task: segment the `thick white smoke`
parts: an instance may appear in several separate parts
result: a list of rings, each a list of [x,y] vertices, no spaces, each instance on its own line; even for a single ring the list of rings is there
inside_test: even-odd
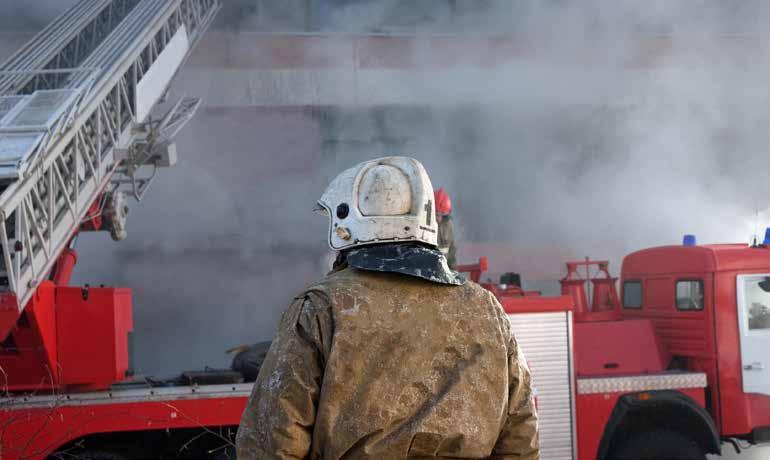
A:
[[[446,186],[455,204],[461,260],[490,255],[493,272],[519,271],[528,279],[558,279],[564,259],[588,256],[611,259],[616,272],[623,254],[646,246],[679,243],[683,233],[696,233],[700,242],[748,242],[751,232],[765,227],[754,215],[770,206],[766,162],[769,58],[762,26],[769,17],[765,2],[589,1],[487,1],[484,8],[468,8],[466,3],[389,1],[323,2],[311,19],[284,5],[262,1],[229,3],[219,21],[218,38],[206,37],[175,85],[175,92],[203,96],[206,106],[179,138],[180,165],[162,173],[142,204],[132,206],[128,240],[115,245],[104,235],[85,235],[80,238],[77,282],[103,283],[134,288],[138,370],[161,374],[205,365],[226,366],[228,346],[270,338],[282,309],[300,288],[323,273],[325,223],[309,210],[330,177],[355,162],[386,154],[411,154],[424,161],[436,185]],[[355,56],[337,40],[305,40],[300,60],[332,62],[333,72],[322,69],[304,80],[288,69],[242,69],[268,52],[269,37],[251,32],[308,27],[329,31],[395,33],[418,37],[396,58],[412,70],[359,66],[366,56]],[[433,44],[448,32],[461,33],[453,48],[437,54]],[[463,44],[491,34],[511,45],[485,48]],[[318,101],[309,109],[291,103],[300,88]]]

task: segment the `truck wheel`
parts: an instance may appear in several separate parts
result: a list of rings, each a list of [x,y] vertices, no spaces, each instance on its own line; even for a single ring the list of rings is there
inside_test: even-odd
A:
[[[615,448],[608,458],[622,460],[657,460],[661,459],[694,460],[706,460],[706,456],[702,448],[693,440],[677,432],[660,430],[642,433],[628,438]]]

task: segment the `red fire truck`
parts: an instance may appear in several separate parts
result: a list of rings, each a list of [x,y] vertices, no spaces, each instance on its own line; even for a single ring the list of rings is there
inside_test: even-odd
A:
[[[616,458],[672,458],[703,459],[707,453],[719,453],[721,441],[731,442],[739,453],[741,442],[748,446],[770,442],[770,354],[770,228],[763,244],[695,245],[693,236],[686,236],[683,245],[649,248],[626,256],[621,271],[621,298],[617,296],[616,279],[610,276],[607,261],[568,262],[560,297],[542,297],[537,293],[521,291],[517,276],[506,275],[501,279],[505,284],[484,283],[503,303],[520,343],[530,361],[538,397],[543,458],[611,459]],[[462,267],[478,280],[487,263],[482,259],[478,265]]]

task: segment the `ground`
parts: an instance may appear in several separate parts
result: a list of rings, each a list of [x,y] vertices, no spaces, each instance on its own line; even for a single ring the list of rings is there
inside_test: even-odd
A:
[[[770,446],[753,448],[747,451],[742,452],[740,455],[737,455],[733,447],[729,445],[723,445],[723,451],[724,455],[722,457],[710,456],[709,460],[767,460],[770,456]]]

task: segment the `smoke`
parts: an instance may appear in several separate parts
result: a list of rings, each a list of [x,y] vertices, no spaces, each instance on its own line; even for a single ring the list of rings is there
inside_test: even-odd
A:
[[[0,64],[32,37],[34,33],[41,29],[54,18],[74,4],[76,0],[44,0],[34,1],[0,0]]]
[[[229,356],[224,353],[230,347],[272,338],[280,314],[302,287],[329,270],[323,237],[325,222],[312,212],[314,199],[325,184],[311,173],[313,165],[306,162],[316,154],[318,143],[311,123],[282,115],[280,110],[247,109],[239,111],[203,108],[179,139],[180,164],[161,173],[143,201],[130,208],[128,240],[115,244],[104,234],[82,234],[79,243],[78,281],[131,287],[133,292],[135,332],[135,362],[139,373],[169,375],[182,370],[229,366]],[[304,133],[302,139],[294,139],[294,133]]]
[[[15,31],[28,31],[41,29],[57,16],[76,3],[76,0],[37,0],[31,1],[9,0],[0,0],[0,31],[4,32]]]
[[[624,253],[649,246],[680,243],[683,233],[696,233],[700,242],[745,242],[770,219],[767,168],[768,78],[769,60],[765,31],[770,5],[760,1],[497,1],[235,1],[227,2],[214,30],[202,42],[175,84],[173,93],[203,96],[205,106],[178,139],[181,164],[162,173],[142,203],[131,207],[128,240],[115,245],[104,234],[82,234],[76,282],[132,287],[134,295],[136,363],[139,371],[164,375],[183,369],[228,365],[226,347],[271,338],[280,314],[292,297],[326,270],[325,222],[310,210],[326,183],[340,170],[367,159],[390,154],[413,155],[425,163],[435,186],[444,186],[453,198],[461,262],[489,255],[492,272],[518,271],[528,280],[553,280],[561,276],[563,260],[587,256],[611,260],[616,273]],[[366,42],[369,34],[411,36],[395,49],[376,52],[382,41]],[[291,33],[309,30],[317,35],[300,39]]]
[[[377,80],[377,91],[397,93],[432,108],[409,146],[429,167],[435,183],[445,185],[455,199],[461,239],[499,242],[527,253],[537,248],[558,249],[565,258],[588,255],[611,259],[617,268],[623,254],[644,246],[680,243],[682,233],[696,233],[701,242],[748,242],[755,227],[764,227],[753,215],[767,208],[768,176],[764,168],[768,93],[765,83],[768,60],[759,18],[767,17],[767,6],[761,3],[713,2],[620,2],[598,1],[590,2],[522,2],[511,34],[524,50],[522,59],[497,63],[496,49],[487,54],[455,55],[453,68],[429,71],[430,78],[403,81],[385,76]],[[412,50],[412,65],[427,68],[441,64],[428,36]],[[555,279],[561,266],[550,259],[551,269],[520,266],[511,268]],[[370,111],[370,126],[381,124],[376,113]],[[377,9],[364,22],[383,16]],[[350,130],[361,134],[361,127],[354,124]],[[494,16],[503,17],[509,10],[502,9]],[[493,63],[485,67],[476,63],[486,61]]]
[[[759,18],[767,17],[767,6],[759,2],[702,2],[685,4],[670,2],[517,2],[514,18],[507,2],[480,18],[511,18],[508,35],[515,49],[466,47],[461,40],[449,51],[437,47],[434,33],[454,23],[474,23],[461,19],[427,19],[404,62],[422,71],[414,75],[351,66],[352,84],[342,77],[339,93],[357,93],[330,128],[335,142],[328,150],[339,166],[388,153],[415,155],[427,165],[435,184],[446,186],[455,201],[462,255],[466,260],[490,250],[493,271],[516,270],[531,278],[557,279],[564,259],[589,256],[611,259],[617,271],[622,255],[645,246],[680,243],[683,233],[697,233],[700,242],[746,242],[765,223],[754,214],[767,208],[768,184],[764,158],[767,89],[764,83],[768,61]],[[398,15],[391,2],[379,2],[371,9],[358,2],[339,14],[352,30],[386,30],[382,19]],[[372,94],[395,104],[371,108],[366,101]],[[520,52],[520,59],[500,59],[500,54]],[[496,242],[497,246],[475,245],[470,242]],[[490,30],[500,32],[499,19]]]
[[[313,62],[316,56],[333,61],[340,83],[322,87],[345,101],[334,107],[320,94],[319,110],[297,116],[268,107],[216,122],[219,112],[199,118],[188,137],[184,167],[165,175],[151,199],[140,207],[133,231],[160,243],[137,256],[134,269],[126,266],[122,284],[133,286],[138,300],[145,298],[176,318],[154,324],[175,339],[178,331],[210,332],[200,345],[178,340],[152,340],[194,350],[211,363],[226,343],[269,338],[280,310],[300,287],[322,273],[324,227],[308,209],[328,180],[338,171],[364,159],[389,154],[411,154],[423,160],[437,185],[445,185],[454,198],[462,258],[490,255],[493,271],[518,270],[527,278],[552,279],[560,276],[564,259],[588,255],[612,260],[616,270],[624,253],[647,246],[679,243],[682,233],[696,233],[701,242],[748,241],[753,212],[766,207],[767,181],[762,166],[767,92],[762,84],[765,53],[753,35],[752,21],[764,12],[705,4],[697,11],[663,2],[649,4],[596,2],[591,5],[563,2],[523,5],[512,36],[525,47],[523,59],[496,61],[497,50],[456,55],[448,68],[434,52],[432,34],[453,21],[426,19],[426,25],[407,14],[413,28],[426,33],[401,58],[408,66],[426,69],[417,76],[376,68],[366,73],[333,43],[307,41],[303,59]],[[333,29],[341,17],[346,30],[403,30],[399,14],[374,1],[340,9],[321,28]],[[261,75],[242,97],[265,105],[288,106],[302,87],[289,72]],[[216,244],[195,259],[190,245],[199,245],[211,235],[240,234],[230,254]],[[155,276],[169,279],[151,295],[140,273],[150,265]],[[261,54],[255,35],[243,34],[241,48]],[[177,218],[143,216],[157,206],[180,213]],[[152,263],[154,253],[178,246],[166,262]],[[159,236],[156,222],[187,223]],[[749,48],[752,53],[751,68],[734,52]],[[167,186],[186,198],[165,196],[159,189]],[[209,82],[209,98],[216,100],[221,89]],[[210,176],[212,181],[192,190],[189,184]],[[195,77],[182,78],[182,86],[196,87]],[[253,267],[264,264],[274,268],[263,274]],[[385,103],[368,103],[374,91]],[[146,321],[159,317],[152,307]],[[200,169],[184,171],[195,161]],[[230,146],[238,136],[244,145]]]

